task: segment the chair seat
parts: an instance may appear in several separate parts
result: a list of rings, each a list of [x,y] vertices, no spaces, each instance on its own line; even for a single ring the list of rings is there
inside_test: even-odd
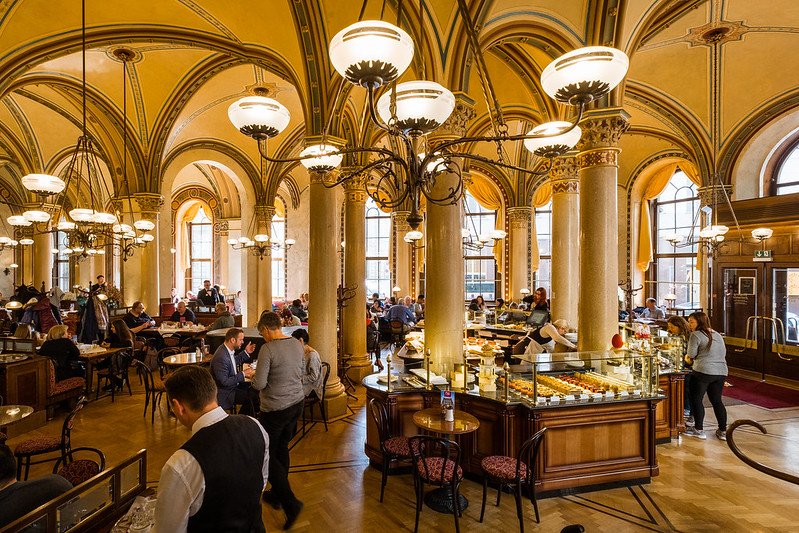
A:
[[[443,473],[443,480],[442,477],[442,471],[445,461],[444,457],[431,457],[417,461],[417,469],[420,476],[424,481],[435,483],[443,482],[447,483],[451,481],[455,470],[455,462],[451,460],[446,460],[446,469]],[[463,478],[463,472],[461,467],[457,465],[457,478]]]
[[[409,437],[401,436],[397,437],[392,437],[383,442],[384,449],[390,453],[397,456],[406,457],[410,457]]]
[[[74,377],[55,382],[53,386],[51,396],[53,396],[76,389],[84,389],[86,385],[85,379],[80,377]]]
[[[512,457],[496,455],[483,458],[481,462],[481,467],[488,476],[501,481],[512,481],[516,479],[518,460]],[[520,471],[521,481],[525,481],[527,474],[527,465],[522,461]]]
[[[46,453],[59,450],[61,445],[61,441],[60,437],[40,436],[21,442],[15,449],[15,455],[24,455],[40,453]]]
[[[76,460],[58,470],[57,474],[66,479],[74,486],[76,486],[93,477],[100,472],[100,467],[98,463],[92,460],[86,459],[82,459],[80,460]]]

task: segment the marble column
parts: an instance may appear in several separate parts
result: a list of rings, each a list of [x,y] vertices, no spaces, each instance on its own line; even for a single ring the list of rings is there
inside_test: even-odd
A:
[[[551,315],[554,320],[561,319],[567,320],[571,327],[577,327],[580,278],[580,207],[578,163],[576,156],[567,156],[556,159],[551,172],[552,202],[552,255],[551,304]]]
[[[401,288],[401,293],[415,297],[417,293],[417,289],[413,283],[411,271],[411,245],[403,240],[405,236],[411,229],[407,222],[407,218],[410,212],[406,211],[394,211],[392,214],[392,224],[395,237],[396,247],[396,251],[394,260],[396,267],[392,287],[397,286]]]
[[[35,288],[40,289],[43,281],[45,285],[45,290],[49,290],[52,285],[53,255],[51,251],[53,248],[54,240],[51,233],[41,233],[49,230],[49,223],[33,225],[36,230],[32,236],[34,243],[30,245],[32,262],[33,267],[32,272],[32,283]]]
[[[330,364],[330,374],[326,391],[327,415],[331,418],[345,415],[347,411],[347,401],[343,386],[338,375],[337,364],[337,300],[338,270],[336,266],[338,259],[337,250],[339,239],[338,211],[339,205],[336,199],[336,190],[324,186],[335,181],[335,173],[322,173],[312,172],[310,176],[309,207],[311,213],[309,241],[309,330],[310,343],[317,349],[322,361]],[[365,329],[365,314],[363,323]]]
[[[231,247],[227,242],[229,238],[229,222],[226,220],[218,220],[217,222],[219,229],[218,238],[220,243],[219,252],[219,266],[215,277],[218,284],[225,287],[224,292],[228,295],[231,288],[230,283],[229,254],[230,256]]]
[[[266,252],[255,264],[256,272],[254,277],[249,279],[250,287],[257,287],[255,292],[250,291],[251,298],[257,294],[258,310],[258,318],[261,312],[272,309],[272,250],[268,246]],[[275,212],[274,205],[255,205],[256,229],[256,234],[264,234],[269,235],[271,240],[271,222]],[[252,280],[257,280],[257,284],[253,285]],[[268,244],[272,244],[270,239]]]
[[[505,294],[510,299],[520,298],[520,289],[529,288],[529,268],[530,264],[529,235],[530,222],[533,210],[527,206],[517,206],[508,208],[510,224],[509,240],[510,246],[510,286]]]
[[[141,193],[135,196],[139,209],[141,219],[151,220],[155,224],[155,228],[148,232],[155,237],[153,241],[148,242],[146,246],[136,251],[128,261],[135,260],[138,254],[141,268],[139,299],[143,302],[150,315],[160,314],[160,280],[159,276],[160,238],[159,213],[164,201],[163,197],[159,194]],[[127,280],[129,284],[134,280]]]
[[[354,296],[342,310],[342,318],[344,353],[352,356],[349,376],[357,383],[374,370],[366,348],[365,303],[367,298],[365,284],[366,275],[365,268],[365,210],[366,194],[363,177],[357,176],[345,182],[344,229],[344,240],[346,244],[344,251],[344,284],[347,289],[354,289]]]
[[[580,238],[580,281],[578,306],[578,328],[579,350],[584,351],[610,349],[612,336],[618,331],[618,218],[617,203],[618,145],[621,136],[629,126],[629,115],[621,109],[607,109],[588,113],[580,126],[583,130],[583,137],[579,146],[578,164],[579,168]]]

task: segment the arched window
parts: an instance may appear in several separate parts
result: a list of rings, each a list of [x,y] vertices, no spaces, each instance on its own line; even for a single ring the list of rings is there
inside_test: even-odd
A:
[[[551,251],[552,205],[551,201],[545,205],[539,208],[535,208],[535,226],[538,243],[539,253],[539,267],[535,275],[534,288],[530,288],[532,294],[535,288],[542,287],[546,289],[548,295],[551,294],[551,266],[552,262]]]
[[[499,281],[493,247],[485,246],[479,249],[467,246],[464,250],[465,299],[470,300],[481,294],[485,300],[495,300]],[[464,213],[463,228],[470,233],[474,242],[479,235],[489,235],[496,227],[496,211],[489,210],[482,207],[468,191],[464,195],[464,201],[466,209]]]
[[[272,249],[272,290],[273,298],[278,299],[286,299],[286,252],[285,247],[281,246]],[[280,216],[276,214],[272,217],[271,230],[271,242],[283,245],[286,239],[286,218]]]
[[[205,279],[213,280],[213,232],[211,219],[207,216],[204,206],[200,206],[194,218],[187,223],[190,265],[190,276],[187,290],[198,291]]]
[[[379,293],[382,298],[391,294],[391,272],[388,259],[390,234],[391,229],[390,222],[390,215],[380,210],[372,199],[368,198],[366,202],[366,225],[365,229],[366,247],[366,293],[370,298],[373,293]],[[409,287],[402,287],[403,290],[408,291]]]
[[[780,195],[799,193],[799,144],[796,144],[787,154],[782,160],[779,165],[776,172],[775,189],[775,194]]]
[[[674,305],[678,308],[699,308],[699,272],[695,269],[697,249],[696,245],[673,245],[667,240],[670,235],[682,235],[684,243],[689,235],[698,236],[700,222],[698,212],[700,205],[696,186],[681,170],[677,169],[666,187],[653,203],[656,246],[654,262],[656,267],[649,270],[654,290],[649,292],[661,303],[666,301],[666,297],[672,295],[676,297]]]
[[[67,292],[72,290],[70,281],[71,273],[71,254],[61,254],[60,251],[65,249],[68,241],[66,233],[57,230],[53,235],[54,241],[53,250],[59,250],[59,254],[54,254],[53,259],[52,287],[59,287],[62,291]],[[93,280],[75,280],[79,284],[91,283]]]

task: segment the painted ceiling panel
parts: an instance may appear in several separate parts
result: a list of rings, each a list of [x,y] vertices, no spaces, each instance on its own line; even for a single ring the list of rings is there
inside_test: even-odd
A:
[[[560,27],[566,33],[573,33],[583,41],[585,37],[585,20],[588,1],[567,1],[557,2],[551,1],[501,0],[494,3],[486,25],[501,24],[506,20],[513,17],[536,18],[541,19],[554,26]]]
[[[643,23],[642,18],[647,15],[656,3],[651,0],[627,0],[624,12],[623,31],[620,42],[616,44],[622,49],[627,50],[631,40],[636,33],[640,30]]]

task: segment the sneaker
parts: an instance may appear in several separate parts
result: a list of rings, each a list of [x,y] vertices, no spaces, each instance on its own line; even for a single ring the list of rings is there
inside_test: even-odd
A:
[[[696,429],[695,427],[687,427],[684,433],[686,436],[690,436],[703,440],[707,439],[705,434],[704,431]]]
[[[715,436],[719,439],[723,441],[726,441],[726,431],[722,431],[721,429],[717,429],[715,432]]]
[[[692,426],[695,424],[694,417],[689,415],[686,419],[685,417],[685,422],[686,426]]]

